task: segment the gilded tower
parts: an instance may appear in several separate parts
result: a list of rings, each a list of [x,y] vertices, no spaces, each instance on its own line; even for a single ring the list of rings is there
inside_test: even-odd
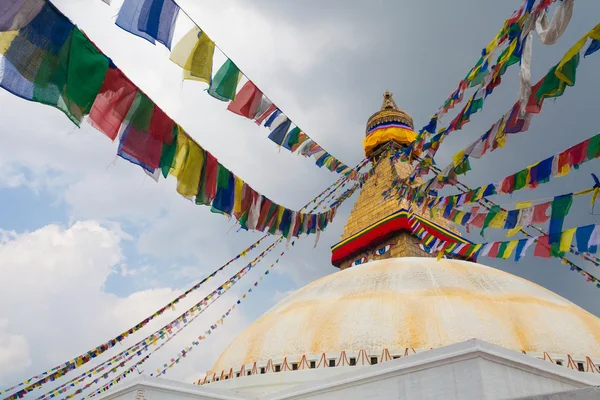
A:
[[[366,136],[363,142],[365,154],[374,164],[372,175],[364,184],[357,201],[349,217],[340,242],[332,247],[332,263],[342,270],[372,260],[401,257],[435,257],[436,255],[419,248],[420,240],[412,233],[411,222],[417,217],[428,230],[446,240],[465,242],[451,223],[441,218],[432,218],[428,215],[422,215],[419,210],[412,210],[408,201],[391,198],[385,199],[381,193],[392,188],[394,179],[398,178],[403,179],[409,176],[413,170],[410,163],[389,161],[389,155],[394,151],[411,144],[416,138],[412,117],[404,111],[399,109],[394,100],[392,94],[386,91],[380,111],[373,114],[369,119],[366,126]]]

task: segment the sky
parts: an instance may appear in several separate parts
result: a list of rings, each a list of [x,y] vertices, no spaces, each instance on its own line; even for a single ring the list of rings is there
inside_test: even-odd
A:
[[[93,348],[132,326],[239,253],[261,235],[242,231],[231,221],[177,195],[173,178],[154,182],[140,168],[116,157],[116,144],[85,123],[78,129],[58,110],[24,101],[0,90],[0,374],[1,390]],[[418,129],[425,124],[478,59],[481,51],[521,1],[343,0],[316,1],[260,0],[203,1],[179,0],[180,4],[217,44],[293,121],[332,154],[352,166],[364,158],[361,144],[368,116],[379,110],[385,89],[392,92],[397,105],[412,115]],[[268,131],[225,110],[225,105],[204,93],[206,84],[182,81],[180,68],[169,61],[169,51],[161,45],[155,46],[114,26],[121,0],[114,0],[110,7],[99,0],[54,0],[54,4],[74,21],[152,99],[221,162],[263,194],[289,208],[298,209],[337,179],[336,174],[316,167],[312,161],[277,149],[267,138]],[[473,170],[461,181],[477,187],[500,179],[598,133],[600,53],[581,61],[576,85],[555,101],[546,101],[542,113],[534,118],[529,131],[509,138],[505,147],[472,162]],[[261,283],[213,334],[165,377],[188,382],[200,378],[237,334],[289,293],[336,270],[330,263],[330,247],[338,241],[355,197],[344,205],[316,246],[313,237],[299,239]],[[484,259],[480,262],[528,279],[553,291],[594,314],[600,316],[600,290],[556,260],[542,260],[528,256],[519,262]],[[508,70],[502,84],[463,130],[449,135],[435,160],[443,168],[454,154],[480,136],[517,100],[519,65]],[[227,311],[276,258],[272,254],[139,370],[146,375],[169,360]],[[535,83],[582,36],[599,22],[600,2],[578,1],[568,30],[554,46],[545,46],[536,38],[533,46],[532,79]],[[493,199],[504,205],[578,191],[592,186],[591,172],[598,172],[599,163],[590,162],[568,176],[537,188]],[[600,205],[593,214],[587,198],[578,198],[565,224],[566,228],[600,222]],[[228,268],[176,307],[181,313],[232,275],[257,253]],[[502,240],[504,231],[468,235],[472,241]],[[142,331],[147,335],[179,314],[170,312]],[[192,26],[180,18],[176,30],[174,43]],[[574,262],[598,276],[599,270],[572,256]]]

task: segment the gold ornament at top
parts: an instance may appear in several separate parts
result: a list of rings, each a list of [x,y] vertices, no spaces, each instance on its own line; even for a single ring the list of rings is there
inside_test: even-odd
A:
[[[374,127],[382,123],[391,122],[399,122],[407,125],[414,129],[413,119],[409,114],[404,111],[399,109],[393,99],[393,95],[387,90],[383,96],[383,103],[380,111],[375,113],[369,118],[366,129],[367,132]]]

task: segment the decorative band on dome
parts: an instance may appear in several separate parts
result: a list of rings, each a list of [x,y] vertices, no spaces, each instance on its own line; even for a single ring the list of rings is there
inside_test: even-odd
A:
[[[391,128],[399,128],[406,129],[412,131],[412,127],[406,124],[399,122],[395,121],[392,121],[388,122],[383,122],[379,124],[378,124],[367,131],[367,136],[371,135],[373,133],[378,130],[382,129]]]
[[[400,231],[405,231],[412,234],[412,225],[415,220],[419,221],[428,233],[441,240],[452,243],[460,243],[471,244],[471,242],[438,225],[419,216],[405,209],[402,209],[384,218],[344,240],[332,246],[332,265],[339,266],[341,262]]]

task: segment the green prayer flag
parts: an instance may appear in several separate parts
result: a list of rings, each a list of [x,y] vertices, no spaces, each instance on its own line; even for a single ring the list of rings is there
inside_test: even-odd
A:
[[[299,127],[295,127],[288,133],[287,138],[287,148],[291,148],[296,144],[300,141],[299,140],[301,130]],[[284,145],[286,145],[285,142]]]
[[[67,95],[65,101],[75,115],[80,114],[81,116],[88,114],[102,86],[109,65],[108,58],[98,50],[92,42],[78,29],[74,29],[72,35],[65,94]]]
[[[124,124],[133,126],[137,130],[141,132],[148,132],[155,104],[154,102],[141,92],[138,92],[132,106],[125,119]]]
[[[490,209],[485,219],[482,227],[481,234],[483,237],[485,229],[489,226],[490,223],[501,210],[499,205],[495,205],[490,208]]]
[[[549,228],[549,242],[551,245],[551,255],[554,256],[562,257],[565,253],[560,251],[560,241],[564,219],[569,212],[573,201],[573,195],[569,194],[555,197],[552,203],[552,209]]]
[[[498,250],[497,258],[501,258],[503,259],[508,257],[508,255],[505,256],[505,253],[507,249],[508,245],[509,242],[502,242],[499,247]]]
[[[171,144],[164,144],[162,150],[159,166],[161,168],[163,176],[167,178],[171,168],[172,168],[176,153],[177,145],[177,140],[178,130],[177,125],[174,125],[173,132],[173,138]]]
[[[586,156],[587,160],[592,160],[596,158],[600,157],[600,134],[597,134],[589,139],[588,141],[588,145],[587,154]]]
[[[542,99],[547,98],[560,97],[564,92],[567,85],[572,86],[575,84],[576,76],[576,70],[580,60],[580,55],[576,54],[574,57],[565,63],[562,69],[562,73],[570,80],[571,84],[560,79],[556,74],[557,65],[552,68],[544,78],[543,82],[538,89],[535,95],[538,100],[538,105]]]
[[[238,83],[241,75],[240,71],[234,63],[229,58],[221,67],[211,81],[210,86],[208,89],[208,93],[212,96],[222,101],[234,101]]]
[[[513,191],[519,190],[527,186],[528,182],[529,171],[527,168],[517,172],[514,176],[514,187]]]

